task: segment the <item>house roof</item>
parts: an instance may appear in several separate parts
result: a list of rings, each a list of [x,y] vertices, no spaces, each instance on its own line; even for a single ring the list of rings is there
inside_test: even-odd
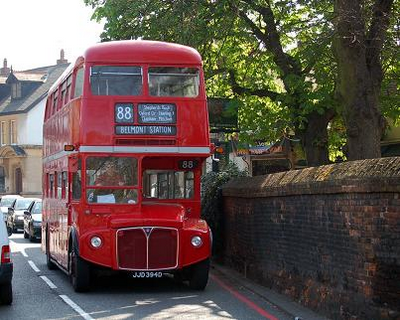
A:
[[[22,98],[13,100],[9,94],[0,101],[0,115],[3,115],[28,112],[31,109],[41,100],[45,98],[50,88],[67,67],[68,63],[64,64],[40,68],[23,72],[17,72],[13,74],[16,79],[26,83],[28,91]],[[0,84],[2,84],[2,78],[0,78]]]
[[[15,72],[17,73],[14,73],[15,77],[20,81],[30,81],[39,82],[43,82],[45,81],[47,77],[47,73],[46,72],[42,73],[28,73],[22,72],[24,73],[19,72]]]

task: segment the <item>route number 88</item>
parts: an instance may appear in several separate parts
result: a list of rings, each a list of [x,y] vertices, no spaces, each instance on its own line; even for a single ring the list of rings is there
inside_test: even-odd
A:
[[[197,160],[180,160],[178,164],[179,168],[180,169],[191,170],[196,168],[198,163],[197,164]]]
[[[188,161],[184,160],[186,161],[182,161],[182,169],[193,169],[194,167],[194,162],[192,161]]]
[[[129,123],[133,122],[133,105],[131,104],[117,104],[115,107],[115,122],[120,123]]]

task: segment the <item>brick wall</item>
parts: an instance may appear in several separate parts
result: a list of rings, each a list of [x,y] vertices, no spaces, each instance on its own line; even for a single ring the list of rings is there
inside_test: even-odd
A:
[[[333,319],[400,319],[400,157],[349,162],[249,178],[234,179],[223,187],[224,214],[224,248],[223,261],[252,279],[286,294],[305,305]]]

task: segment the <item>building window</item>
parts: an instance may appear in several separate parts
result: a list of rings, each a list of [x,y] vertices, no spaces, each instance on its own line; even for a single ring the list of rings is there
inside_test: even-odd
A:
[[[11,120],[10,123],[10,144],[17,144],[17,136],[16,120]]]
[[[15,82],[17,83],[13,83],[12,86],[11,91],[12,89],[11,95],[12,93],[12,99],[16,99],[21,98],[22,95],[21,84],[20,82]]]
[[[3,193],[6,191],[5,188],[5,172],[4,167],[0,167],[0,192],[4,192]]]
[[[0,142],[2,146],[7,144],[6,135],[6,123],[5,121],[1,121],[0,126]]]

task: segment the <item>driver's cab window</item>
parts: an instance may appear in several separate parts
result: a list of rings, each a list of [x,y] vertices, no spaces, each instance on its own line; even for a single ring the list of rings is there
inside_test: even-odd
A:
[[[169,199],[191,199],[194,195],[194,173],[191,171],[180,171],[158,170],[145,170],[143,177],[144,188],[143,192],[144,198]]]
[[[86,199],[88,203],[95,204],[136,204],[138,201],[138,194],[137,185],[138,181],[137,174],[137,159],[133,157],[111,156],[104,157],[96,156],[91,156],[86,159]]]

